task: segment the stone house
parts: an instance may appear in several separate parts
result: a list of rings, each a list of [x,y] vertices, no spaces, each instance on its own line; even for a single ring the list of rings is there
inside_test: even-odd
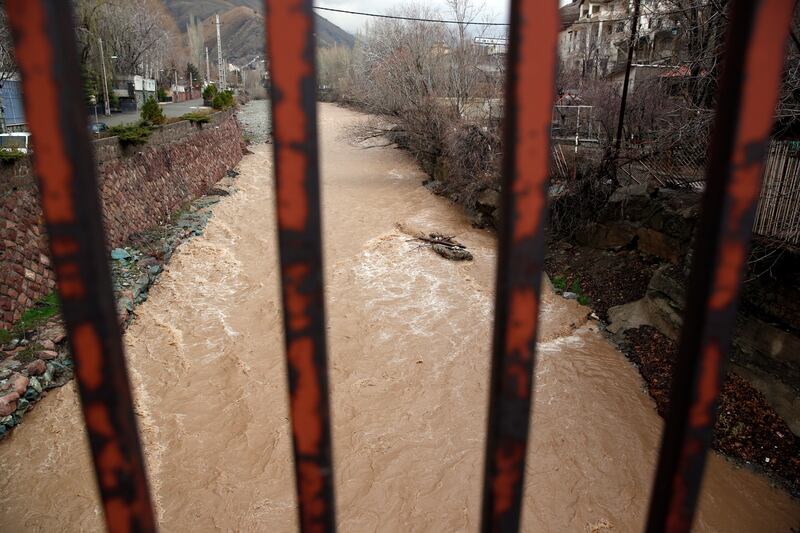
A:
[[[583,77],[615,77],[624,70],[627,58],[633,5],[632,0],[576,0],[560,8],[561,28],[559,39],[559,50],[562,71],[574,72]],[[634,61],[636,67],[667,67],[677,65],[682,58],[681,26],[680,17],[669,2],[661,0],[642,0],[638,28],[638,37],[635,44]]]

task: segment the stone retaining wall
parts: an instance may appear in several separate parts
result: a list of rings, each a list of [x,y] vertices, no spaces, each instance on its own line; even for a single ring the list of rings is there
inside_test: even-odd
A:
[[[146,145],[122,147],[116,137],[93,141],[108,245],[114,248],[126,241],[131,234],[165,222],[174,211],[203,194],[241,160],[243,152],[241,129],[233,111],[213,114],[209,123],[199,126],[185,120],[156,129]],[[38,198],[38,189],[28,158],[13,163],[0,166],[0,324],[0,329],[9,328],[35,302],[54,290],[54,277],[50,267],[46,238]]]

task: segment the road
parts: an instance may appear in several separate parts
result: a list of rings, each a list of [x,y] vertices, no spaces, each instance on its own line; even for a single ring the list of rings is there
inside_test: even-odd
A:
[[[160,104],[167,118],[179,117],[185,114],[202,109],[209,109],[203,107],[203,99],[196,99],[184,102]],[[136,122],[140,120],[139,112],[131,112],[129,113],[113,113],[110,117],[101,115],[98,115],[97,120],[106,124],[110,127]],[[93,124],[96,118],[91,115],[90,120]]]
[[[346,140],[348,129],[366,116],[326,103],[320,106],[321,169],[338,526],[342,532],[437,532],[478,531],[489,369],[496,248],[493,233],[473,228],[459,207],[420,186],[424,174],[405,152],[387,147],[356,147]],[[297,530],[276,250],[272,146],[255,143],[241,164],[236,193],[219,202],[204,234],[180,246],[125,334],[126,353],[135,393],[136,412],[162,532],[207,531],[287,532]],[[534,410],[527,467],[523,531],[617,532],[642,531],[663,425],[637,371],[587,317],[588,309],[545,288]],[[74,384],[51,392],[0,447],[0,528],[4,531],[100,531],[102,521]],[[796,524],[800,505],[769,485],[768,480],[711,454],[694,532],[789,531]],[[472,262],[451,263],[413,240],[416,233],[454,234],[475,255]],[[265,104],[254,102],[246,108],[266,121]]]

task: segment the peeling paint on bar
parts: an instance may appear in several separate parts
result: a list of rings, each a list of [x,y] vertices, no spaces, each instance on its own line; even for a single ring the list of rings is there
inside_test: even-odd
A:
[[[763,168],[778,95],[790,22],[795,0],[737,0],[732,3],[724,72],[720,85],[715,133],[709,153],[703,211],[688,292],[689,296],[673,381],[670,412],[665,429],[646,531],[679,533],[690,531],[701,487],[707,451],[712,438],[719,395],[725,373],[725,365],[735,322],[737,303],[745,269]]]
[[[518,531],[520,522],[533,385],[541,283],[544,255],[544,236],[550,157],[550,121],[555,94],[556,56],[559,21],[557,1],[513,0],[511,11],[511,43],[508,74],[506,117],[502,226],[499,232],[500,251],[498,259],[495,325],[483,496],[482,531]]]
[[[272,88],[272,102],[276,195],[283,295],[284,321],[288,367],[295,467],[301,529],[306,532],[335,531],[335,509],[325,328],[320,211],[320,192],[317,145],[314,17],[311,0],[266,0],[265,5]]]
[[[22,76],[26,111],[31,132],[36,141],[34,169],[38,179],[42,205],[63,314],[76,366],[78,386],[108,532],[153,532],[156,528],[137,428],[107,259],[95,166],[89,141],[79,69],[70,67],[77,64],[71,3],[58,0],[8,0],[5,4],[15,43],[17,62]]]

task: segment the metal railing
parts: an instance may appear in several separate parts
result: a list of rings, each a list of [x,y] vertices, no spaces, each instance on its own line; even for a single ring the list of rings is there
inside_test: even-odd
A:
[[[156,530],[112,292],[94,164],[86,128],[70,3],[62,0],[6,0],[23,83],[27,115],[37,146],[34,162],[66,326],[76,365],[78,388],[109,532]],[[733,0],[714,140],[709,153],[703,208],[672,395],[650,507],[647,531],[689,531],[697,502],[745,264],[794,0]],[[554,94],[559,17],[557,0],[512,0],[507,97],[506,146],[503,225],[500,229],[495,321],[481,526],[483,531],[517,531],[520,524],[536,352],[550,150],[549,132]],[[266,0],[268,47],[272,77],[277,207],[296,482],[302,531],[333,531],[336,525],[326,355],[315,98],[314,25],[311,0]]]

